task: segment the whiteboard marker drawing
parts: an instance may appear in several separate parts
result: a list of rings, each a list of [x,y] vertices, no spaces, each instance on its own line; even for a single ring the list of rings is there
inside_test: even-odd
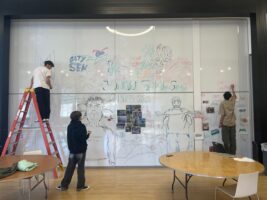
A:
[[[167,147],[167,153],[178,151],[185,151],[190,149],[190,145],[192,138],[190,132],[190,127],[192,127],[193,123],[193,121],[192,112],[191,112],[185,108],[181,107],[182,102],[180,98],[176,96],[172,98],[172,108],[171,108],[164,112],[163,117],[163,131],[164,131],[166,135]]]

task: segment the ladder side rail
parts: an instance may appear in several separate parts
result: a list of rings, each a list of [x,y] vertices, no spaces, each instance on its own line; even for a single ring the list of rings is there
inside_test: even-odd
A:
[[[12,135],[12,134],[14,131],[16,127],[16,125],[20,115],[20,110],[22,109],[25,102],[26,98],[29,93],[25,90],[22,98],[19,105],[17,113],[13,122],[12,123],[9,133],[4,146],[3,150],[1,154],[2,157],[6,155],[6,152],[8,148]]]
[[[55,152],[58,152],[56,154],[58,159],[60,160],[60,164],[63,164],[62,161],[61,157],[59,153],[55,139],[55,138],[51,129],[50,124],[49,122],[45,122],[49,133],[50,139],[51,137],[52,144],[54,148]]]
[[[31,95],[28,95],[28,100],[27,98],[25,109],[23,113],[23,114],[19,127],[17,135],[16,134],[15,144],[13,145],[12,152],[16,152],[17,147],[19,140],[21,136],[22,131],[27,115],[30,105],[31,99]]]
[[[52,155],[48,140],[44,124],[41,117],[39,107],[37,101],[36,95],[34,91],[35,90],[31,90],[31,94],[35,110],[36,110],[37,117],[40,125],[40,127],[42,134],[45,144],[45,145],[47,152],[48,155]],[[56,169],[53,169],[53,176],[56,178],[58,178],[58,175]]]

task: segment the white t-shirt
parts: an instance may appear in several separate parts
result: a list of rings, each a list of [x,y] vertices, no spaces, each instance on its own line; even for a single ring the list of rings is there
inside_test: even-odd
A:
[[[50,89],[47,83],[46,82],[46,77],[50,76],[51,78],[51,70],[44,66],[39,66],[41,67],[38,67],[34,70],[33,75],[33,88],[41,87],[43,88]]]

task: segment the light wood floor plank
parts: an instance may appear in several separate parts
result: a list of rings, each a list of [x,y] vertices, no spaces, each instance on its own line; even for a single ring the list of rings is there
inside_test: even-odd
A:
[[[75,191],[77,178],[75,173],[73,179],[68,191],[61,192],[54,188],[59,184],[60,184],[61,178],[57,179],[53,179],[52,175],[50,175],[48,200],[55,200],[59,199],[64,200],[82,200],[86,199],[91,200],[184,200],[185,198],[183,189],[176,181],[174,194],[171,191],[171,186],[173,173],[170,169],[162,168],[116,168],[112,169],[102,168],[99,169],[91,168],[86,169],[86,181],[91,187],[91,189],[85,191],[77,192]],[[214,200],[214,188],[222,184],[223,179],[217,179],[201,177],[192,177],[189,183],[189,200]],[[7,183],[0,183],[0,200],[12,200],[23,199],[19,191],[19,186],[18,182],[11,182]],[[267,199],[267,177],[261,174],[259,181],[259,195],[262,200]],[[39,200],[44,199],[44,192],[43,185],[36,188],[32,193],[32,200]],[[220,200],[228,200],[229,198],[219,193],[217,199]],[[181,173],[178,173],[179,177],[183,178],[185,176]],[[230,179],[227,184],[234,183]]]

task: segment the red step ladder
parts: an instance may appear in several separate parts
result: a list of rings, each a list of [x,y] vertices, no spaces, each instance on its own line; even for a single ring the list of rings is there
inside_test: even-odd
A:
[[[35,93],[33,89],[25,89],[23,96],[19,105],[18,111],[14,120],[12,124],[7,138],[1,155],[2,157],[8,155],[15,155],[17,147],[19,142],[26,118],[30,105],[32,99],[36,113],[45,145],[47,152],[48,155],[52,155],[56,156],[59,160],[59,165],[58,165],[61,170],[63,170],[63,166],[62,162],[52,130],[50,126],[49,121],[42,121]],[[58,177],[56,169],[54,169],[53,172],[54,177],[56,178]],[[50,147],[53,147],[53,151],[51,150],[52,148]],[[12,138],[14,135],[15,139]],[[7,154],[7,152],[8,148],[9,150]],[[50,137],[50,139],[47,138]]]

